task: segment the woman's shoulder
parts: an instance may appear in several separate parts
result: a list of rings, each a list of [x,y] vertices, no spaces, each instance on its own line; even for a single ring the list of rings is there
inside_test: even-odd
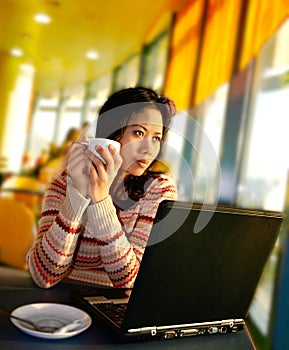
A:
[[[147,195],[149,193],[153,194],[152,193],[156,194],[157,192],[161,195],[165,195],[165,196],[169,194],[170,197],[175,197],[175,196],[177,192],[177,187],[176,182],[170,175],[164,174],[157,174],[152,180],[152,181],[148,187],[147,191]]]
[[[167,174],[160,173],[155,175],[152,181],[152,185],[165,184],[170,184],[174,186],[176,186],[176,182],[173,178],[173,177]]]
[[[59,173],[52,181],[49,186],[48,185],[47,191],[55,191],[55,190],[59,192],[64,191],[66,191],[67,183],[67,174],[64,170],[63,172]]]

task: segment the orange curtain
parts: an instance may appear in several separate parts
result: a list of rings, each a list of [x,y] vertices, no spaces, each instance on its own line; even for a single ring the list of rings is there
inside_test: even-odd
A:
[[[201,103],[219,87],[230,80],[233,73],[234,58],[236,58],[237,69],[241,70],[246,67],[250,60],[257,55],[263,45],[275,32],[278,28],[289,16],[289,0],[248,0],[243,28],[239,28],[241,10],[247,0],[189,0],[185,7],[177,15],[173,29],[170,59],[165,87],[165,93],[174,99],[179,109],[186,109]],[[201,34],[201,23],[205,20],[204,32]],[[239,29],[241,32],[241,42],[237,42]],[[235,57],[237,48],[240,53],[240,57]],[[198,51],[201,39],[201,52]],[[205,2],[207,5],[206,11],[204,11]]]
[[[177,14],[173,29],[171,47],[171,51],[164,93],[174,100],[178,109],[185,110],[189,107],[191,98],[192,83],[194,78],[196,61],[198,52],[198,48],[200,36],[199,37],[203,12],[204,0],[190,0],[182,10]]]
[[[238,29],[240,10],[242,4],[242,0],[209,0],[208,5],[204,36],[203,40],[200,64],[196,85],[195,95],[192,102],[193,105],[197,105],[213,93],[215,89],[231,79],[232,68],[234,60],[236,40]]]
[[[246,25],[244,35],[244,40],[239,65],[240,70],[246,67],[250,60],[257,55],[259,51],[264,44],[274,33],[278,28],[289,16],[289,0],[250,0],[248,9]]]

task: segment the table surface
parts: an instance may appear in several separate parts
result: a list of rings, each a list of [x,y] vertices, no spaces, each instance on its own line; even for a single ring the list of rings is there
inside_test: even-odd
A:
[[[54,340],[37,338],[26,334],[15,327],[7,317],[0,315],[0,346],[1,350],[15,349],[44,350],[53,348],[53,350],[73,350],[103,349],[107,350],[114,349],[164,349],[168,350],[179,349],[206,350],[224,350],[228,349],[237,350],[251,350],[255,348],[246,329],[239,332],[224,335],[202,336],[178,339],[142,342],[137,343],[123,344],[119,343],[105,326],[94,319],[91,326],[87,330],[80,334],[70,338]],[[0,308],[11,311],[20,306],[27,304],[41,302],[47,302],[60,303],[72,305],[69,299],[69,294],[72,289],[84,288],[88,285],[65,280],[54,287],[46,290],[40,288],[35,285],[27,272],[4,267],[0,267]]]

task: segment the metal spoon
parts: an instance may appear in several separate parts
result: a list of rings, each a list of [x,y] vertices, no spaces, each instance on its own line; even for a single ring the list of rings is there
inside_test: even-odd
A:
[[[12,318],[25,323],[33,327],[33,329],[38,330],[36,331],[50,331],[50,332],[55,330],[55,326],[52,330],[50,326],[48,330],[46,330],[47,328],[48,327],[38,326],[37,324],[30,320],[15,316],[10,313],[3,310],[0,310],[0,312],[1,314],[6,316],[10,318]]]
[[[0,313],[10,318],[12,318],[18,320],[27,324],[31,326],[37,331],[51,333],[56,334],[60,334],[73,331],[74,330],[86,319],[82,318],[74,320],[66,324],[58,320],[57,319],[58,324],[57,326],[53,326],[47,325],[47,320],[45,325],[41,326],[37,324],[44,321],[43,320],[36,322],[16,316],[15,316],[10,313],[0,309]]]
[[[64,326],[57,329],[52,332],[54,334],[60,334],[64,333],[71,332],[78,328],[81,323],[86,319],[84,318],[79,318],[81,319],[77,319],[65,325]]]

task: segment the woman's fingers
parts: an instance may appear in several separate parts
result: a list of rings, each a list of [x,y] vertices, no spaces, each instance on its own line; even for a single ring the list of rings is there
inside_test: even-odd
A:
[[[82,145],[74,143],[69,149],[67,153],[66,160],[67,166],[71,167],[75,162],[77,162],[82,159],[85,149],[86,148]]]
[[[96,150],[103,159],[105,163],[103,163],[101,159],[88,150],[86,153],[91,160],[97,173],[91,178],[94,178],[96,182],[104,184],[109,188],[111,185],[119,169],[122,162],[122,159],[119,153],[113,146],[109,147],[109,151],[100,146],[98,146]],[[94,173],[94,170],[90,171]]]
[[[109,146],[108,144],[108,151],[104,148],[100,146],[98,146],[96,150],[102,158],[103,159],[104,159],[105,168],[108,170],[110,167],[110,170],[118,170],[122,162],[122,159],[119,153],[114,146],[110,144]]]
[[[120,154],[114,146],[110,144],[108,147],[113,157],[115,166],[115,170],[118,170],[119,169],[121,165],[123,160],[122,161],[122,156],[121,158]]]
[[[122,159],[119,153],[113,146],[109,145],[109,151],[100,146],[97,149],[97,151],[104,161],[105,163],[92,153],[88,156],[91,160],[94,165],[94,166],[101,181],[105,181],[106,180],[108,184],[108,186],[110,186],[116,175],[121,165],[122,161]]]

